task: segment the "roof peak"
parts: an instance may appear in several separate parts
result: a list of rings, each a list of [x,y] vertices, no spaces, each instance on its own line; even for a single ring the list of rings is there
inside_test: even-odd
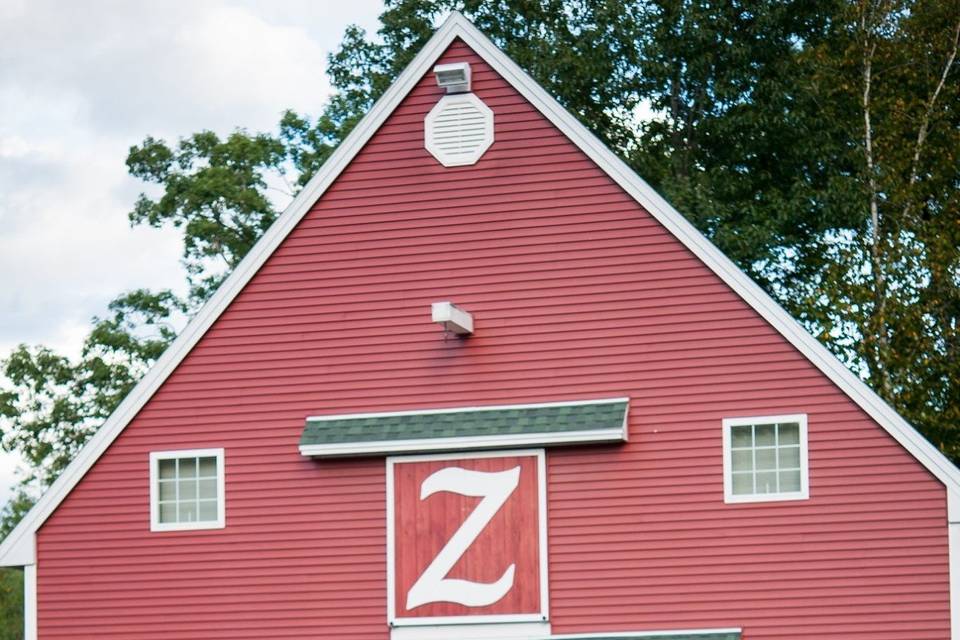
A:
[[[411,62],[238,265],[146,375],[139,382],[9,536],[0,545],[0,566],[19,566],[35,564],[35,533],[126,427],[289,234],[437,60],[456,37],[461,39],[555,126],[592,161],[711,270],[934,475],[958,499],[950,501],[960,510],[960,471],[953,464],[823,346],[614,153],[479,30],[463,13],[453,10]]]

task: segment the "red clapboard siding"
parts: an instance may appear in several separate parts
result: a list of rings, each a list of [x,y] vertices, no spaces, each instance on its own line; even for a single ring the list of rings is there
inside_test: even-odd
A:
[[[742,626],[745,639],[944,640],[949,626],[945,492],[941,485],[462,43],[456,42],[441,60],[472,63],[475,91],[495,112],[496,142],[474,167],[443,168],[423,149],[423,117],[441,95],[431,75],[424,78],[38,533],[39,631],[42,640],[90,637],[131,639],[386,638],[385,467],[383,459],[314,462],[301,456],[296,447],[306,415],[631,396],[629,445],[550,450],[547,455],[551,621],[555,633]],[[810,501],[727,505],[722,500],[721,418],[776,413],[809,415]],[[148,451],[221,446],[226,449],[226,529],[158,534],[149,532]],[[430,319],[430,302],[450,299],[475,313],[476,335],[465,341],[446,339]]]

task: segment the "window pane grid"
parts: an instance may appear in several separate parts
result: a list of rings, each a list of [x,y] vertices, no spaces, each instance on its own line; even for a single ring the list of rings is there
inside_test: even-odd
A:
[[[202,522],[216,522],[218,518],[218,467],[216,457],[206,456],[158,460],[158,522],[162,524],[176,524]]]
[[[800,492],[801,478],[799,423],[775,423],[766,424],[733,425],[730,432],[731,490],[734,495],[758,495]]]

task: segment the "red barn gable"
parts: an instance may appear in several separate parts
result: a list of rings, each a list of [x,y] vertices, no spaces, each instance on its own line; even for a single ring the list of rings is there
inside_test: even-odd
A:
[[[960,473],[464,18],[454,13],[0,549],[0,565],[26,567],[28,638],[354,638],[358,639],[525,638],[960,640]]]

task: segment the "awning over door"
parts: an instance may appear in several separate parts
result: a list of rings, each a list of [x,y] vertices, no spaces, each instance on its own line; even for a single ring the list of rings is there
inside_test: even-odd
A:
[[[737,630],[724,630],[720,631],[712,631],[670,632],[647,634],[612,634],[608,636],[600,635],[568,636],[553,636],[550,640],[606,640],[741,640],[741,632]]]
[[[717,629],[715,630],[693,631],[678,631],[623,633],[598,634],[568,635],[555,635],[545,640],[741,640],[741,629]]]
[[[607,399],[504,406],[486,406],[368,414],[348,414],[308,417],[299,448],[303,455],[315,457],[338,457],[420,452],[512,448],[530,446],[552,446],[627,441],[628,398]]]

